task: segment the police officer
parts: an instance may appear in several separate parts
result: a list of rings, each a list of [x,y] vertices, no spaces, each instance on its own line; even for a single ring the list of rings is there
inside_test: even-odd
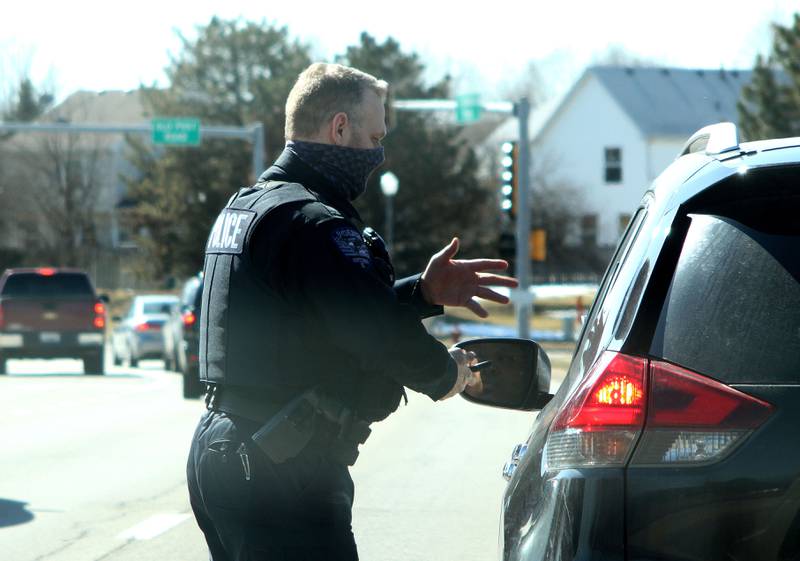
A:
[[[470,380],[469,355],[460,349],[447,349],[427,333],[419,320],[442,312],[442,305],[464,306],[483,318],[487,314],[474,297],[508,302],[486,285],[517,286],[514,279],[485,272],[507,268],[503,260],[456,260],[457,238],[433,256],[423,274],[397,281],[380,236],[363,225],[351,202],[364,192],[368,175],[383,162],[386,83],[350,67],[317,63],[304,70],[291,91],[286,104],[286,149],[255,185],[236,192],[217,219],[207,240],[201,318],[200,371],[209,388],[207,407],[194,435],[187,470],[191,504],[214,561],[276,559],[357,560],[358,556],[351,528],[353,485],[348,469],[369,434],[369,424],[391,415],[405,397],[406,387],[439,401],[458,394]]]

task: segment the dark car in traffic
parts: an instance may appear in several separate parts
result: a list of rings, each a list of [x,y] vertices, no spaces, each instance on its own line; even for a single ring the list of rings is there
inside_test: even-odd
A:
[[[517,446],[503,472],[509,481],[502,503],[501,558],[508,561],[595,560],[749,560],[782,561],[800,558],[800,217],[800,138],[739,143],[734,125],[727,123],[705,128],[691,138],[681,156],[659,176],[645,194],[614,254],[584,325],[569,370],[555,395],[548,395],[549,369],[541,359],[537,371],[494,379],[490,375],[470,399],[484,404],[539,411],[527,441]]]
[[[179,305],[174,308],[163,329],[165,358],[168,369],[181,373],[183,377],[183,396],[187,398],[199,397],[205,390],[205,384],[199,380],[199,319],[203,289],[203,275],[200,273],[186,280],[182,288]]]
[[[6,374],[7,359],[47,358],[76,358],[82,360],[85,374],[104,374],[103,362],[106,338],[106,297],[98,296],[87,273],[78,269],[41,267],[8,269],[0,277],[0,374]]]

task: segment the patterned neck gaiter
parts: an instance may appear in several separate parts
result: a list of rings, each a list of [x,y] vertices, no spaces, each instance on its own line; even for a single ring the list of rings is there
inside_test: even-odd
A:
[[[351,202],[364,193],[368,177],[385,160],[384,148],[362,149],[319,143],[300,141],[288,141],[286,146],[308,165],[323,176],[338,189],[341,189],[341,195]]]

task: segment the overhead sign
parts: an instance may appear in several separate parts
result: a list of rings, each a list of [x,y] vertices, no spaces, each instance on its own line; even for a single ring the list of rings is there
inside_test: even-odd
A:
[[[480,119],[482,108],[479,94],[464,94],[456,97],[456,118],[459,123],[464,124],[473,122]]]
[[[157,118],[151,120],[152,140],[153,144],[170,145],[190,145],[195,146],[200,144],[200,120],[192,118]]]

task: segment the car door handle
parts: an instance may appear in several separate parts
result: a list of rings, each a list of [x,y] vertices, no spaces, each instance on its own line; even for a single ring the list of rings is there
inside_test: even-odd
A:
[[[528,447],[527,443],[520,443],[515,446],[512,452],[511,459],[503,466],[502,475],[506,481],[510,481],[510,480],[519,464],[520,461],[527,451]]]

